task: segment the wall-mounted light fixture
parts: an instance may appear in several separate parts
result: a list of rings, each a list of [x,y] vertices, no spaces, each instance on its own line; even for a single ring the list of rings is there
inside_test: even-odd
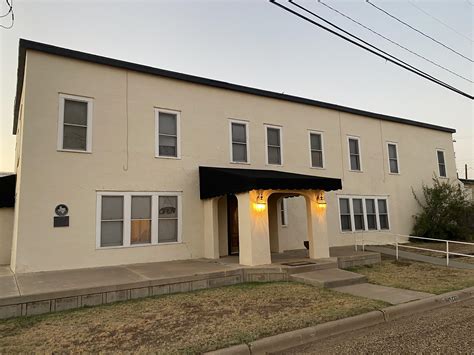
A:
[[[325,208],[327,204],[325,199],[324,192],[322,191],[318,194],[317,198],[317,202],[319,207],[321,207]]]
[[[254,203],[254,209],[258,212],[264,211],[266,208],[266,203],[263,196],[263,192],[259,190],[257,198],[256,203]]]

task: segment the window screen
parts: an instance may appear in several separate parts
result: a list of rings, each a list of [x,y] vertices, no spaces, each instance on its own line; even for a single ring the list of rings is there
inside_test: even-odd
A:
[[[247,142],[246,125],[244,124],[232,122],[231,124],[232,154],[232,162],[248,162],[247,151]]]
[[[360,161],[359,142],[357,139],[349,138],[349,144],[350,162],[350,166],[351,170],[360,171],[361,169]]]
[[[161,243],[178,242],[178,196],[159,196],[158,225],[158,242]]]
[[[101,221],[101,239],[100,243],[101,247],[119,246],[123,245],[123,222],[124,218],[123,209],[123,203],[124,199],[123,196],[102,196]]]
[[[178,152],[177,145],[178,143],[177,114],[163,112],[159,112],[158,125],[159,156],[177,157]]]
[[[87,144],[88,104],[87,102],[64,99],[63,135],[63,144],[62,149],[85,151],[87,150]]]
[[[267,127],[267,148],[268,160],[268,164],[272,164],[281,165],[281,144],[280,129],[276,128]]]
[[[322,142],[322,138],[321,134],[315,133],[310,133],[311,165],[312,167],[323,168],[323,157]]]

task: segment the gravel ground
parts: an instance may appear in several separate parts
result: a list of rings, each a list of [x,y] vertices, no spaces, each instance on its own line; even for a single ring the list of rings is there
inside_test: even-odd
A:
[[[305,353],[312,354],[388,354],[427,353],[450,354],[456,353],[469,354],[474,354],[474,299],[471,300],[394,321],[346,334],[325,339],[286,351],[280,354],[301,354]]]

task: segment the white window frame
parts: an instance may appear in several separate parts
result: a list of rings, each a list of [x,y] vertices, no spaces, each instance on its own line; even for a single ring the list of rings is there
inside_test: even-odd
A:
[[[181,112],[177,110],[166,109],[162,108],[154,107],[155,115],[155,158],[166,159],[173,159],[177,160],[181,159]],[[159,112],[164,113],[172,114],[176,115],[177,135],[176,137],[177,141],[177,145],[176,150],[177,156],[167,156],[159,154]]]
[[[438,176],[441,178],[447,179],[448,177],[448,173],[446,161],[446,157],[445,150],[443,149],[437,148],[436,151],[436,157]],[[445,175],[441,175],[439,158],[438,157],[438,152],[441,152],[443,155],[444,161]]]
[[[284,163],[283,158],[283,137],[282,126],[268,124],[264,124],[265,136],[265,157],[266,165],[277,166],[283,166]],[[269,146],[268,145],[268,128],[275,129],[279,130],[280,147],[279,145],[280,151],[280,164],[276,164],[272,163],[269,162],[268,151]]]
[[[401,170],[400,167],[400,161],[399,154],[398,143],[396,142],[388,141],[387,144],[387,154],[388,170],[389,174],[394,175],[400,175]],[[398,170],[398,172],[392,172],[391,170],[390,159],[391,161],[389,147],[390,145],[394,145],[395,146],[396,154],[396,158]]]
[[[348,163],[349,171],[354,172],[363,172],[362,154],[362,150],[361,141],[360,137],[356,136],[347,136],[347,140],[348,158]],[[358,170],[353,170],[351,166],[351,161],[350,142],[351,138],[352,140],[356,140],[358,141],[359,161],[360,169]]]
[[[182,243],[182,192],[145,192],[141,191],[137,192],[109,191],[97,191],[96,218],[96,249],[101,250],[123,248],[129,248],[149,246],[162,246]],[[124,200],[123,223],[123,245],[117,246],[101,247],[101,218],[102,196],[123,196]],[[152,202],[151,219],[151,243],[131,244],[131,200],[132,196],[151,196]],[[159,196],[177,196],[178,218],[178,225],[177,242],[158,243],[159,203]]]
[[[287,198],[282,197],[278,204],[279,214],[280,222],[281,226],[285,228],[288,227],[288,203]]]
[[[250,149],[249,128],[249,121],[236,119],[229,119],[229,145],[230,163],[235,164],[239,164],[250,165]],[[247,161],[245,162],[238,161],[234,161],[233,156],[233,152],[232,127],[232,123],[241,124],[245,125],[246,135],[246,143]]]
[[[57,138],[57,151],[65,152],[86,153],[92,153],[92,134],[93,112],[93,103],[94,99],[90,97],[79,96],[59,93],[59,98],[58,131]],[[68,149],[63,149],[64,129],[64,114],[65,100],[78,101],[87,103],[87,117],[86,150]]]
[[[308,130],[308,136],[309,150],[309,154],[310,168],[315,169],[326,169],[325,149],[324,144],[324,135],[322,131],[312,130]],[[313,152],[311,145],[311,134],[316,134],[320,135],[321,140],[322,156],[322,167],[317,167],[313,166],[312,157],[312,150]]]
[[[340,233],[344,234],[351,233],[367,233],[365,232],[374,233],[381,232],[390,231],[392,226],[390,218],[389,199],[388,195],[346,195],[337,195],[338,208],[338,214]],[[341,220],[341,213],[339,199],[348,199],[350,206],[351,226],[351,230],[343,230]],[[362,199],[363,212],[364,216],[364,229],[360,230],[355,230],[354,218],[353,199]],[[375,204],[376,220],[377,229],[368,229],[367,216],[366,199],[373,199]],[[378,204],[378,200],[385,200],[387,209],[388,229],[381,229],[380,224],[380,218]]]

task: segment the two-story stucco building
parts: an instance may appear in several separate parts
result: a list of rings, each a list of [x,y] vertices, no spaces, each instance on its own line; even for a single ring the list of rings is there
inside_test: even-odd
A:
[[[387,233],[410,234],[417,207],[411,190],[420,191],[422,183],[430,184],[433,175],[448,178],[456,176],[452,138],[453,129],[312,100],[149,67],[21,39],[13,133],[17,135],[15,204],[5,202],[0,212],[7,220],[0,236],[1,264],[9,264],[15,272],[55,270],[196,258],[215,258],[238,253],[241,265],[260,265],[270,263],[270,253],[303,248],[303,242],[308,240],[310,256],[314,258],[327,257],[331,246],[351,245],[360,234],[383,241]]]

